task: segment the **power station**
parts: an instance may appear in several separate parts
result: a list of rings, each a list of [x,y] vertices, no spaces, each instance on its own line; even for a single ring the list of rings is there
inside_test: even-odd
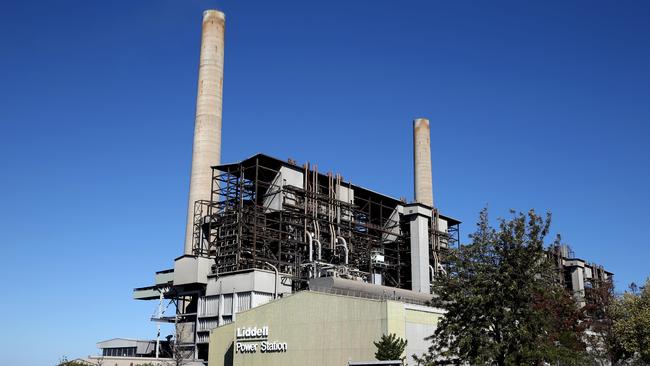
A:
[[[104,356],[88,358],[91,363],[101,359],[117,366],[148,362],[159,365],[175,362],[217,365],[332,365],[363,364],[372,360],[375,349],[372,343],[385,333],[394,333],[408,340],[407,354],[421,354],[429,347],[424,338],[432,334],[443,310],[429,307],[432,279],[445,273],[445,253],[459,244],[461,222],[438,211],[434,206],[429,119],[419,118],[413,121],[414,202],[398,199],[355,184],[336,173],[319,171],[317,165],[256,154],[236,162],[221,163],[221,138],[224,54],[225,14],[209,9],[203,16],[194,137],[185,239],[182,254],[174,260],[173,267],[156,272],[153,284],[133,290],[134,299],[158,301],[158,310],[152,321],[174,323],[175,338],[144,341],[116,339],[99,343]],[[558,266],[566,271],[567,285],[579,294],[588,278],[607,278],[611,273],[570,256],[567,249],[557,249]],[[172,302],[174,314],[163,311],[166,302]]]

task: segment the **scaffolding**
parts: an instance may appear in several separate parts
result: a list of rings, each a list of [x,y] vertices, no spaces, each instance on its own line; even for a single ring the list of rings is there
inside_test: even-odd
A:
[[[267,268],[274,265],[296,291],[305,289],[310,278],[325,276],[335,276],[373,282],[373,275],[380,275],[384,285],[401,288],[411,288],[409,225],[399,213],[399,208],[404,202],[343,181],[339,174],[320,174],[316,165],[305,164],[301,167],[260,154],[238,163],[213,167],[212,195],[210,201],[196,201],[194,213],[194,254],[215,259],[213,273],[219,274],[252,268]],[[440,216],[435,209],[430,228],[431,265],[435,273],[444,269],[444,251],[458,243],[458,221],[444,217],[448,225],[443,231],[437,227]]]

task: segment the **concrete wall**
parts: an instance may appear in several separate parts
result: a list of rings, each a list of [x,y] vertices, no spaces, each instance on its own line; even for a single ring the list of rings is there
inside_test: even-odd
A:
[[[405,352],[408,360],[414,352],[422,353],[424,337],[431,334],[440,316],[440,312],[431,308],[414,306],[394,301],[382,301],[304,291],[239,314],[234,323],[214,329],[210,336],[209,366],[254,366],[304,365],[313,366],[324,366],[347,365],[348,361],[364,361],[373,360],[376,348],[372,342],[379,339],[382,334],[393,333],[414,343]],[[257,344],[257,351],[249,353],[238,352],[236,348],[236,330],[242,327],[263,327],[268,325],[269,331],[268,342],[287,343],[287,352],[264,353],[260,351],[260,341],[238,341],[243,344]]]
[[[430,270],[429,265],[430,261],[429,252],[430,247],[429,238],[429,225],[430,217],[419,214],[415,214],[410,217],[410,239],[411,279],[411,286],[413,291],[430,294]]]
[[[386,302],[316,293],[312,292],[302,292],[261,306],[255,309],[238,314],[236,322],[213,330],[210,337],[210,346],[209,365],[224,365],[224,355],[232,354],[233,365],[240,366],[262,365],[267,366],[302,365],[317,366],[346,365],[349,360],[374,360],[375,347],[372,342],[380,337],[386,328],[385,319],[386,313],[385,306]],[[234,350],[226,351],[234,344],[236,327],[254,327],[269,326],[269,341],[286,342],[288,348],[287,352],[269,353],[239,353]]]
[[[416,305],[405,304],[405,319],[404,323],[405,331],[405,336],[408,341],[406,352],[409,363],[411,365],[411,355],[421,355],[426,352],[431,344],[426,338],[433,334],[439,321],[442,316],[442,312],[427,307]]]

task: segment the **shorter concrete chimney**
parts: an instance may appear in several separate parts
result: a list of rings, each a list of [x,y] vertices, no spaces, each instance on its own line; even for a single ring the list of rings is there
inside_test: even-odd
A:
[[[414,185],[415,201],[433,208],[432,170],[431,161],[430,133],[429,119],[419,118],[413,121],[414,177]]]

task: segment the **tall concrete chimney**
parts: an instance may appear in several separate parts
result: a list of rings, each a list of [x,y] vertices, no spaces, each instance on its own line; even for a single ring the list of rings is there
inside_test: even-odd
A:
[[[413,137],[414,159],[414,179],[415,201],[429,206],[433,207],[432,173],[431,158],[430,135],[430,125],[428,119],[418,118],[413,121]]]
[[[209,200],[211,196],[211,183],[212,177],[211,166],[220,164],[221,144],[222,106],[224,51],[225,14],[216,10],[206,10],[203,14],[200,58],[193,147],[192,162],[184,250],[184,254],[192,254],[193,238],[193,225],[194,203],[198,200]]]

